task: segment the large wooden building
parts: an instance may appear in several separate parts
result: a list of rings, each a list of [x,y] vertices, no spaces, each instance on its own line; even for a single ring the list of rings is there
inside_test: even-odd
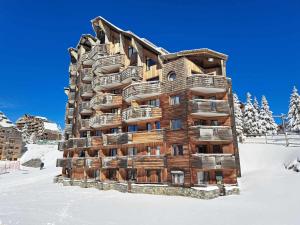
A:
[[[170,53],[131,32],[122,30],[100,16],[92,20],[92,25],[96,35],[82,35],[76,48],[70,48],[69,87],[65,88],[68,99],[66,106],[65,129],[65,140],[59,144],[59,149],[64,151],[64,158],[57,161],[57,166],[61,166],[63,177],[78,180],[96,179],[100,182],[141,183],[188,187],[222,184],[237,184],[240,168],[233,116],[231,80],[226,76],[226,67],[227,55],[208,49],[187,50],[174,53]]]

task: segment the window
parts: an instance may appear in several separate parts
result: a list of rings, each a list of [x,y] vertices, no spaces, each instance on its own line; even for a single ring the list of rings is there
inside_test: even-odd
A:
[[[197,145],[197,153],[202,154],[208,153],[208,150],[207,145]]]
[[[111,130],[111,133],[118,133],[118,128],[111,128],[110,132]]]
[[[161,170],[156,170],[157,182],[160,183],[161,183]]]
[[[148,131],[152,130],[152,126],[151,123],[146,123],[146,127],[147,131]]]
[[[170,96],[170,105],[175,105],[180,104],[180,96]]]
[[[129,147],[128,150],[128,155],[131,156],[137,155],[137,148],[135,147]]]
[[[151,154],[151,147],[149,146],[146,147],[147,155],[150,156]]]
[[[100,130],[96,130],[95,132],[95,136],[102,136],[102,132]]]
[[[204,97],[202,96],[193,96],[193,99],[204,99]]]
[[[85,151],[80,151],[79,153],[79,157],[85,157]]]
[[[211,122],[211,126],[218,126],[219,124],[217,120],[212,120]]]
[[[152,66],[156,65],[156,63],[153,59],[149,58],[147,58],[146,61],[146,69],[147,71],[151,69]]]
[[[171,171],[172,177],[172,184],[181,185],[184,183],[184,172],[180,171]]]
[[[138,126],[136,125],[129,125],[128,128],[128,132],[137,132],[138,130]]]
[[[131,57],[134,53],[134,48],[131,46],[129,46],[128,49],[128,57],[131,58]]]
[[[222,149],[220,145],[213,145],[213,153],[222,153]]]
[[[87,132],[81,132],[80,135],[81,139],[83,137],[87,137]]]
[[[128,169],[127,172],[127,180],[136,180],[137,178],[137,170],[135,169]]]
[[[111,113],[119,113],[119,109],[117,108],[112,108],[111,111]]]
[[[147,105],[156,106],[154,107],[159,107],[160,106],[160,102],[159,99],[150,99],[152,100],[148,100]]]
[[[161,129],[161,126],[160,121],[156,121],[155,124],[155,129]]]
[[[170,121],[170,127],[172,130],[176,130],[182,128],[182,126],[181,119],[174,119]]]
[[[117,178],[116,173],[116,169],[108,169],[108,176],[110,180],[116,180]]]
[[[160,154],[160,146],[157,146],[155,152],[156,156],[159,156]]]
[[[216,183],[218,184],[222,184],[223,182],[223,175],[222,171],[215,171],[215,175]]]
[[[205,120],[196,120],[198,121],[194,121],[194,125],[197,126],[202,125],[206,125],[207,124]]]
[[[117,149],[115,148],[111,149],[109,149],[109,156],[111,156],[112,157],[117,155]]]
[[[183,155],[183,146],[182,145],[174,144],[172,146],[172,152],[173,156]]]
[[[176,73],[173,71],[171,71],[168,75],[168,79],[169,81],[173,81],[176,80]]]
[[[151,170],[146,170],[146,172],[147,182],[151,182]]]
[[[199,171],[201,172],[197,172],[197,177],[199,186],[200,185],[206,185],[210,182],[209,181],[210,176],[209,178],[209,172],[207,171]]]

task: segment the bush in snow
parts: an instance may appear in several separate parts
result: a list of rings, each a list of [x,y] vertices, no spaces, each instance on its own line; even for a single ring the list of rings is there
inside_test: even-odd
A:
[[[258,112],[254,107],[252,103],[251,95],[248,91],[247,96],[247,101],[244,109],[243,118],[243,130],[245,134],[256,135],[260,134],[259,129],[259,116]]]
[[[265,96],[262,96],[261,106],[259,116],[260,126],[260,130],[262,134],[276,134],[277,132],[277,125],[274,120],[273,118],[272,111],[271,111],[267,100]]]
[[[238,98],[237,94],[234,93],[233,95],[234,105],[234,114],[236,130],[237,136],[240,141],[244,140],[243,139],[243,114],[240,106],[241,106],[240,102]]]
[[[297,90],[295,86],[294,86],[292,94],[291,94],[289,107],[288,116],[288,127],[291,131],[298,132],[300,131],[300,98]]]

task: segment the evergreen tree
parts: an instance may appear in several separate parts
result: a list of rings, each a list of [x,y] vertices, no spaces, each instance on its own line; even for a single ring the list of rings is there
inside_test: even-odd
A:
[[[245,134],[254,134],[254,135],[259,133],[258,124],[258,113],[256,109],[254,107],[252,103],[251,95],[248,91],[247,96],[247,102],[244,109],[243,122],[243,129]]]
[[[261,126],[261,130],[262,134],[276,134],[277,132],[277,125],[274,120],[273,118],[272,111],[271,111],[267,100],[265,96],[262,96],[261,107],[259,115],[260,124]]]
[[[257,111],[259,114],[260,110],[260,107],[258,101],[256,97],[254,97],[253,106]]]
[[[294,86],[292,94],[291,94],[289,107],[288,116],[288,128],[292,131],[299,132],[300,130],[300,98],[298,92],[298,91],[295,86]]]
[[[260,108],[259,104],[256,97],[254,97],[253,105],[254,111],[254,118],[253,118],[255,122],[256,126],[253,128],[256,134],[261,134],[264,132],[261,129],[261,122],[259,118]]]
[[[242,139],[243,137],[243,114],[240,106],[241,106],[240,102],[238,98],[237,94],[234,93],[233,95],[234,105],[234,114],[236,130],[237,135],[238,139]]]

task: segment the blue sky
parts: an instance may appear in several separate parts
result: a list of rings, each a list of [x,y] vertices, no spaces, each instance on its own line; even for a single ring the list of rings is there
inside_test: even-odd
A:
[[[228,54],[227,73],[233,80],[233,89],[243,101],[247,90],[258,97],[264,94],[269,101],[271,108],[275,114],[286,113],[290,94],[294,84],[299,88],[300,74],[299,70],[300,46],[300,1],[238,1],[234,0],[220,1],[193,1],[189,0],[181,1],[172,0],[166,1],[161,0],[141,1],[60,1],[56,0],[48,1],[19,1],[9,0],[1,2],[0,11],[1,42],[0,55],[1,76],[0,87],[0,109],[13,121],[25,113],[45,116],[63,125],[66,99],[63,89],[68,83],[68,69],[69,59],[67,48],[76,45],[82,33],[93,33],[90,20],[99,15],[104,17],[121,28],[135,32],[139,36],[147,38],[157,45],[163,47],[171,52],[180,50],[207,47]]]

